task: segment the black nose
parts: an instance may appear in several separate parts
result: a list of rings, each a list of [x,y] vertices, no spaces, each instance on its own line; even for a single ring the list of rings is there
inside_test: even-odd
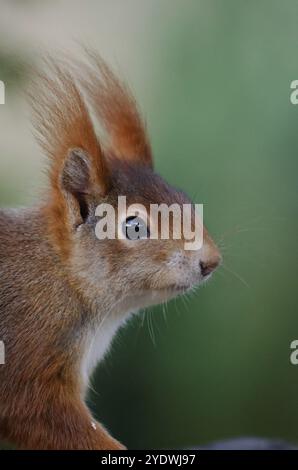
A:
[[[215,259],[213,259],[207,262],[200,262],[201,273],[203,277],[205,277],[212,273],[218,266],[220,261],[219,257]]]

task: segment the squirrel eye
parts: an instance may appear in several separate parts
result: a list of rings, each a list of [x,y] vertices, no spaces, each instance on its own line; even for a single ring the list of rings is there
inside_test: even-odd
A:
[[[135,216],[131,216],[127,218],[123,224],[123,232],[127,239],[132,240],[136,240],[145,239],[149,238],[150,234],[149,230],[144,220],[139,217]]]

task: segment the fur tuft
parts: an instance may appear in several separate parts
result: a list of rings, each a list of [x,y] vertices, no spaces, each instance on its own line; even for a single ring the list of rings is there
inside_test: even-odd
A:
[[[93,126],[88,110],[74,78],[69,70],[49,58],[45,62],[47,72],[39,72],[38,77],[31,88],[29,95],[33,112],[33,122],[37,135],[37,140],[50,159],[50,178],[53,188],[59,183],[59,175],[62,170],[69,151],[74,148],[79,148],[85,151],[91,160],[92,166],[94,171],[93,176],[102,185],[107,180],[106,175],[107,171],[102,156],[102,151]]]
[[[151,148],[145,124],[139,112],[137,104],[128,86],[119,80],[112,70],[102,58],[96,53],[87,49],[86,52],[90,64],[86,66],[86,72],[81,78],[81,82],[83,87],[86,92],[91,105],[109,137],[109,154],[115,157],[134,163],[142,164],[152,167],[152,155]]]

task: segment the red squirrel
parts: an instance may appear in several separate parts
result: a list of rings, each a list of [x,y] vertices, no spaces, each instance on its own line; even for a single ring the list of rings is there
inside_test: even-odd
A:
[[[132,94],[102,59],[94,53],[88,53],[88,61],[79,63],[47,61],[48,71],[38,74],[38,86],[31,95],[34,120],[38,138],[48,162],[48,185],[43,198],[30,208],[0,211],[0,340],[5,344],[5,364],[0,366],[0,439],[24,449],[53,449],[120,450],[126,448],[111,436],[100,423],[94,420],[84,401],[90,375],[96,364],[103,358],[116,331],[132,313],[142,308],[168,300],[203,282],[220,263],[220,252],[204,227],[202,247],[197,250],[184,250],[183,239],[141,239],[128,242],[120,238],[99,240],[95,235],[96,207],[103,202],[117,208],[118,196],[125,195],[129,204],[140,203],[147,208],[151,204],[191,204],[190,199],[182,192],[172,187],[153,171],[152,153],[145,125]],[[99,119],[106,137],[100,139],[94,129],[93,119]]]

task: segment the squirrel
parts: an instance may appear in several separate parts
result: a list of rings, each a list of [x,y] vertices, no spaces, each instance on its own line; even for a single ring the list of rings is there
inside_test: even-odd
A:
[[[156,240],[146,239],[128,240],[121,238],[99,240],[95,233],[97,205],[104,202],[117,208],[118,195],[125,195],[129,204],[140,203],[147,208],[151,204],[192,204],[187,195],[171,186],[154,171],[152,152],[145,124],[131,91],[98,54],[87,50],[88,60],[71,62],[46,59],[46,71],[36,72],[37,80],[30,97],[37,137],[48,160],[48,184],[41,199],[30,208],[0,209],[0,339],[5,344],[5,364],[0,366],[0,439],[22,449],[121,450],[126,448],[108,433],[103,426],[93,418],[84,400],[90,375],[97,363],[103,359],[116,332],[132,313],[151,305],[161,303],[198,285],[208,278],[222,260],[219,250],[204,227],[202,247],[197,250],[184,250],[183,239]],[[100,121],[103,137],[95,130],[94,119]],[[125,223],[130,226],[131,216]]]

